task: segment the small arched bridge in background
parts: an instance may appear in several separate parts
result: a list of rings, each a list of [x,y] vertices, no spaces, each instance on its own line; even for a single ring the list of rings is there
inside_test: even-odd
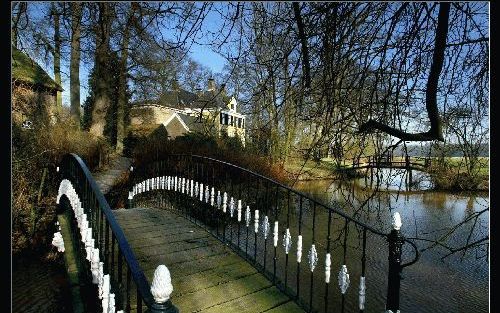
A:
[[[418,252],[414,243],[401,236],[399,215],[395,214],[391,229],[382,232],[348,215],[339,207],[331,207],[275,181],[246,169],[216,159],[192,155],[167,155],[160,161],[141,167],[130,167],[128,208],[112,210],[83,161],[77,155],[71,154],[63,158],[59,171],[61,180],[57,201],[60,210],[71,217],[70,233],[63,241],[73,246],[76,252],[81,284],[88,287],[85,312],[329,312],[395,312],[399,310],[400,276],[402,269],[418,260]],[[402,265],[403,250],[416,255],[412,261]],[[377,286],[387,286],[383,291],[377,290]]]
[[[362,156],[350,159],[344,159],[341,164],[345,169],[352,169],[356,170],[363,169],[372,169],[374,168],[379,169],[383,168],[392,169],[401,169],[422,171],[427,172],[431,165],[431,157],[421,157],[407,156],[395,157],[392,155],[380,155],[382,156],[373,155],[371,156]]]

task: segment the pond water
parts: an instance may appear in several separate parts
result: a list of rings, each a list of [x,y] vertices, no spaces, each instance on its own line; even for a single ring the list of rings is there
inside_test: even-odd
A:
[[[347,213],[355,216],[367,224],[386,233],[390,232],[391,216],[394,212],[399,212],[403,222],[402,231],[405,236],[433,240],[447,233],[455,225],[464,222],[464,224],[447,237],[444,243],[458,248],[468,241],[473,242],[489,234],[489,210],[475,218],[477,213],[489,208],[489,199],[487,194],[458,195],[443,192],[425,191],[400,192],[397,190],[407,190],[405,173],[382,171],[378,193],[370,188],[370,182],[362,178],[342,184],[331,180],[299,182],[294,185],[295,189],[300,190],[327,204],[340,207]],[[441,260],[449,251],[442,247],[437,246],[422,253],[419,262],[403,269],[401,287],[401,312],[488,312],[489,295],[488,286],[488,275],[489,269],[487,248],[483,246],[454,254]],[[372,264],[367,273],[367,312],[380,312],[383,307],[387,290],[386,284],[387,266],[387,251],[382,252],[374,245],[368,245],[367,258]],[[433,187],[426,174],[414,174],[412,178],[419,182],[411,187],[427,189]],[[346,306],[355,309],[358,297],[351,295]],[[421,240],[414,240],[419,249],[428,247],[431,243]],[[355,282],[359,269],[351,266],[351,283]],[[414,254],[409,250],[404,253],[404,262],[410,261]],[[357,293],[357,283],[351,286],[353,295]],[[316,232],[327,231],[319,226]]]

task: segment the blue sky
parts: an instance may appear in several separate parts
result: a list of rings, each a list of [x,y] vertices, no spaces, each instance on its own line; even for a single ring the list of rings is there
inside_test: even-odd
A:
[[[189,56],[201,64],[209,68],[214,74],[221,73],[226,62],[222,56],[212,51],[208,43],[209,37],[204,34],[200,34],[197,39],[199,43],[194,43],[190,48]],[[63,50],[63,54],[61,65],[62,86],[64,90],[62,94],[63,105],[69,106],[70,101],[69,88],[69,50],[67,47]],[[81,103],[84,102],[88,94],[88,78],[89,72],[93,65],[92,62],[88,63],[81,62],[80,69],[80,80],[81,88],[80,95]],[[27,53],[54,79],[52,60],[46,61],[43,55],[36,55],[35,52],[27,47],[23,51]],[[202,29],[213,31],[220,27],[220,18],[217,13],[210,12],[204,21]],[[44,19],[48,8],[46,3],[39,3],[40,5],[34,3],[28,6],[31,14],[36,18]],[[173,35],[166,31],[167,37],[173,37]],[[53,30],[49,28],[49,33]],[[224,5],[221,9],[224,10]],[[52,36],[52,34],[47,35]]]
[[[213,73],[221,73],[226,61],[224,58],[215,52],[211,51],[209,47],[196,44],[193,44],[189,54],[194,60],[211,69]],[[82,105],[88,95],[87,82],[90,69],[85,66],[81,66],[80,71],[81,94],[80,96]],[[69,87],[69,76],[63,74],[62,77],[64,90],[62,93],[63,105],[69,106],[70,100]],[[44,64],[40,64],[53,79],[53,75],[52,64],[48,67]]]

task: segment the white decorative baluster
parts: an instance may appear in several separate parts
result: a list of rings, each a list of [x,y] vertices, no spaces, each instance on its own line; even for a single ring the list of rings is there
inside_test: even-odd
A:
[[[248,228],[250,224],[251,218],[251,212],[249,206],[247,206],[245,213],[245,217],[246,227]]]
[[[365,298],[366,292],[365,277],[361,276],[363,277],[360,277],[359,294],[359,308],[360,310],[364,310],[365,308]]]
[[[97,248],[93,250],[92,256],[91,263],[92,283],[97,284],[98,284],[99,266],[99,249]]]
[[[87,233],[85,239],[85,249],[87,254],[86,257],[87,260],[90,261],[90,257],[91,251],[90,249],[94,247],[92,243],[92,241],[95,239],[92,239],[92,228],[88,228],[87,231]]]
[[[211,189],[211,192],[210,203],[213,208],[215,204],[215,190],[213,186]]]
[[[255,210],[255,214],[254,227],[255,233],[258,233],[259,221],[259,210]]]
[[[342,294],[345,294],[348,288],[350,283],[349,276],[346,265],[342,265],[340,272],[339,270],[338,278],[338,282],[340,290]]]
[[[184,194],[185,192],[185,179],[183,176],[181,183],[181,193]]]
[[[267,238],[270,230],[270,226],[267,214],[264,218],[262,225],[262,229],[265,241]]]
[[[154,298],[157,303],[163,303],[170,299],[170,296],[173,291],[173,286],[172,286],[170,273],[168,269],[165,265],[159,265],[155,270],[151,288],[151,292]]]
[[[217,194],[217,209],[219,210],[221,209],[221,205],[222,203],[220,191],[218,191]]]
[[[195,190],[194,197],[198,197],[198,192],[199,186],[197,181],[195,184]]]
[[[103,295],[103,288],[104,278],[103,263],[101,260],[98,265],[98,272],[99,270],[98,277],[98,296],[102,301]]]
[[[109,300],[109,307],[108,312],[111,313],[115,313],[116,310],[115,305],[115,297],[114,293],[110,293]]]
[[[58,252],[63,252],[65,251],[64,242],[63,238],[60,232],[56,232],[55,234],[54,232],[54,236],[52,241],[52,245],[53,245],[58,248]]]
[[[108,311],[109,302],[110,286],[110,278],[109,274],[107,274],[103,276],[102,301],[103,313],[107,313]]]
[[[292,244],[292,241],[291,237],[290,230],[291,229],[287,228],[283,238],[283,245],[285,249],[285,253],[288,254],[289,254],[290,249]]]
[[[277,247],[278,241],[278,221],[275,221],[273,235],[274,247]]]
[[[86,221],[82,221],[80,230],[81,240],[84,244],[85,241],[85,238],[88,226],[88,221],[84,220]]]
[[[235,207],[235,203],[233,197],[231,197],[230,200],[230,217],[232,218],[234,214]]]
[[[318,261],[318,257],[317,252],[315,246],[315,244],[312,244],[310,251],[309,249],[308,259],[310,267],[311,272],[313,272],[316,266]]]
[[[302,235],[298,235],[297,248],[297,262],[300,263],[301,263],[302,251]]]
[[[241,218],[242,204],[241,200],[238,200],[237,215],[237,221],[240,222],[241,222]]]
[[[223,197],[223,202],[222,204],[223,212],[226,213],[227,207],[227,194],[228,193],[224,192]]]
[[[331,269],[331,257],[330,253],[327,253],[325,259],[325,283],[327,283],[327,285],[330,281]]]
[[[87,247],[88,259],[90,263],[92,259],[91,260],[92,256],[93,250],[95,246],[95,239],[91,239],[90,245],[91,246]]]
[[[194,197],[194,182],[195,181],[191,180],[190,193],[191,197]]]
[[[200,183],[199,196],[199,201],[203,201],[204,186],[203,183]]]
[[[210,197],[209,187],[207,184],[205,191],[205,201],[208,205]]]

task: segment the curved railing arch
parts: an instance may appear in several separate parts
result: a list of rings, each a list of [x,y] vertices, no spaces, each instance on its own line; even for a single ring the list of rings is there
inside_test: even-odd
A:
[[[148,198],[153,198],[159,206],[165,205],[180,210],[200,222],[216,237],[231,247],[252,263],[280,289],[294,298],[306,310],[317,310],[317,280],[322,279],[326,287],[321,293],[324,298],[324,311],[328,313],[328,307],[331,303],[328,298],[334,259],[341,256],[334,253],[334,243],[338,241],[343,250],[338,282],[342,297],[341,305],[344,306],[344,297],[349,287],[349,270],[346,264],[348,250],[347,245],[349,227],[355,226],[358,231],[361,244],[361,273],[359,291],[359,310],[365,310],[365,279],[367,233],[389,242],[389,280],[386,308],[395,311],[399,309],[399,275],[403,267],[409,266],[418,260],[419,254],[414,243],[403,238],[395,221],[392,231],[388,235],[350,216],[339,208],[332,207],[263,175],[230,163],[212,158],[198,155],[172,154],[163,156],[162,160],[142,166],[135,164],[131,168],[129,198],[130,206],[152,206]],[[405,264],[401,264],[401,251],[404,243],[409,243],[415,251],[415,259]],[[322,238],[315,230],[315,224],[322,222],[320,218],[328,220],[326,235]],[[304,284],[304,272],[302,263],[308,263],[309,276]],[[296,257],[296,267],[288,266],[293,253]],[[324,268],[323,274],[319,275],[317,268],[321,264]],[[338,230],[338,238],[334,238],[336,226]],[[289,279],[291,275],[295,275],[296,281]],[[267,251],[268,241],[272,249]],[[277,263],[285,268],[277,268]],[[263,247],[257,244],[264,241]],[[250,231],[255,236],[249,236]],[[259,258],[258,253],[264,256]]]
[[[122,304],[124,312],[131,312],[130,293],[132,289],[131,282],[135,284],[137,295],[137,311],[141,313],[143,301],[150,313],[157,312],[178,312],[169,300],[158,303],[151,291],[151,287],[126,239],[125,235],[115,218],[105,198],[82,159],[77,154],[68,154],[63,157],[59,167],[61,182],[56,201],[59,205],[62,195],[66,195],[70,201],[71,206],[75,214],[75,218],[72,225],[73,237],[82,239],[78,241],[81,263],[85,264],[84,271],[89,277],[96,270],[85,261],[86,257],[91,257],[93,252],[98,251],[94,258],[102,262],[103,272],[109,274],[109,287],[113,291],[113,284],[116,283],[114,291],[117,297],[121,296],[124,300]],[[89,237],[93,242],[91,255],[86,255],[87,237],[83,238],[84,235]],[[124,267],[127,273],[123,273]]]

